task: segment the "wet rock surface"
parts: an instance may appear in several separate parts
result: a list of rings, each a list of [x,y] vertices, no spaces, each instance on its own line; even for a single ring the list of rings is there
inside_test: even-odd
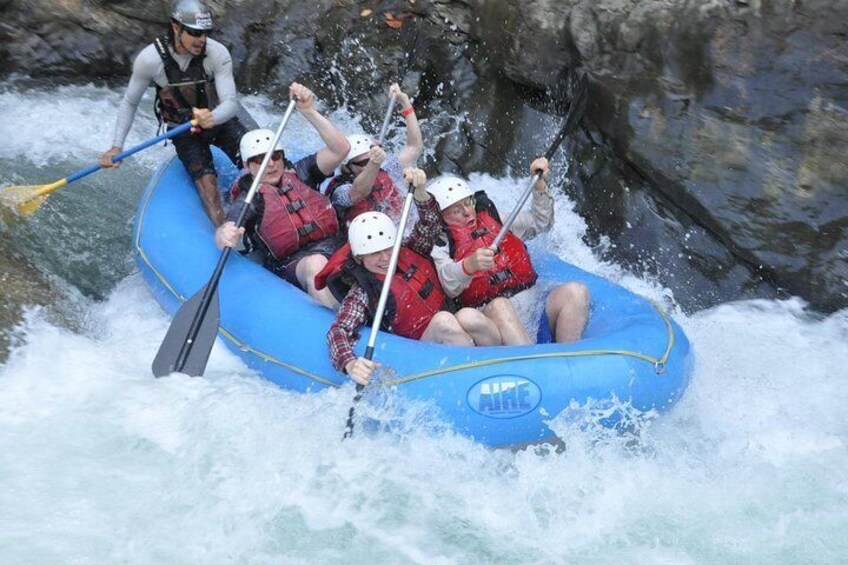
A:
[[[0,287],[2,291],[0,298],[0,364],[6,360],[14,326],[18,323],[25,307],[50,305],[55,299],[55,295],[42,275],[33,267],[20,254],[13,252],[8,237],[4,234],[0,234]]]
[[[388,83],[399,79],[414,94],[428,144],[438,149],[426,167],[430,170],[517,172],[545,148],[557,130],[568,102],[565,84],[578,71],[590,78],[590,100],[580,129],[566,144],[573,158],[562,185],[590,226],[588,237],[600,254],[657,276],[690,311],[732,299],[787,293],[802,296],[818,309],[828,312],[848,305],[848,4],[839,0],[789,1],[662,0],[648,3],[625,0],[389,0],[244,1],[210,2],[217,17],[217,38],[231,47],[240,91],[284,96],[287,83],[296,78],[314,87],[324,99],[366,114],[376,132],[384,110]],[[135,0],[77,0],[65,2],[7,0],[0,3],[0,71],[59,81],[101,80],[120,85],[127,80],[133,55],[166,26],[167,3]]]

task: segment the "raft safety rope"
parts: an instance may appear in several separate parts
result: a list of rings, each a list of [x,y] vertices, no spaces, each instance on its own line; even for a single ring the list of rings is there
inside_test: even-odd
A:
[[[531,354],[489,359],[454,365],[385,381],[387,385],[392,386],[403,384],[418,380],[463,370],[521,361],[555,358],[570,358],[613,355],[631,357],[651,363],[658,375],[664,374],[667,361],[674,346],[675,340],[674,332],[669,316],[655,301],[651,301],[652,306],[656,309],[665,324],[668,337],[666,349],[660,358],[641,353],[625,350],[608,350],[604,349]],[[346,383],[341,384],[281,360],[274,356],[254,348],[240,340],[221,325],[218,332],[242,351],[254,354],[264,361],[273,363],[327,386],[339,387]],[[151,263],[140,244],[140,237],[147,206],[158,184],[158,180],[176,157],[172,157],[167,163],[162,165],[151,183],[152,188],[147,192],[139,218],[139,223],[135,236],[135,246],[139,256],[169,292],[182,302],[187,301]]]

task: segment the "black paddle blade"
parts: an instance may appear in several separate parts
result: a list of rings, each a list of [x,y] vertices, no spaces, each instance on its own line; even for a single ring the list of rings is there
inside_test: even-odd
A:
[[[354,432],[354,426],[355,406],[361,399],[364,393],[364,385],[357,383],[356,386],[356,393],[354,397],[353,402],[349,410],[348,419],[347,419],[345,431],[343,435],[343,440],[351,438]],[[366,357],[370,360],[372,357]],[[372,350],[372,356],[373,354],[373,348]]]
[[[560,130],[545,154],[545,157],[550,160],[566,136],[571,133],[577,128],[585,113],[588,95],[587,96],[588,81],[585,74],[581,73],[569,82],[569,105],[564,122]]]
[[[214,343],[219,325],[219,305],[217,288],[211,298],[204,303],[203,299],[206,288],[206,285],[181,306],[174,317],[152,365],[153,374],[157,378],[178,372],[193,376],[202,376]],[[190,336],[191,327],[196,317],[200,317],[198,329],[193,340]]]

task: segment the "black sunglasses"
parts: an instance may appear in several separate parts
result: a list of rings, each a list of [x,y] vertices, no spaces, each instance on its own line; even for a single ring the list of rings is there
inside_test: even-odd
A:
[[[205,35],[209,36],[207,35],[211,32],[208,30],[203,30],[190,28],[183,26],[183,30],[191,36],[194,37],[200,37]]]
[[[247,163],[253,164],[260,165],[266,154],[260,154],[249,159]],[[276,150],[272,155],[271,160],[277,162],[284,158],[284,152],[280,150]]]
[[[350,163],[351,165],[355,165],[361,167],[365,167],[370,162],[370,158],[368,158],[358,161],[351,161]]]

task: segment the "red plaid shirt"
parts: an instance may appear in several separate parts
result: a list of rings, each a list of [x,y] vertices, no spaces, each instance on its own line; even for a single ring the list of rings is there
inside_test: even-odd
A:
[[[327,338],[332,364],[339,372],[344,372],[346,365],[357,357],[352,349],[360,335],[359,328],[372,320],[373,315],[366,292],[359,285],[354,285],[343,300],[336,317],[327,334]],[[424,202],[415,201],[418,210],[419,218],[410,236],[404,243],[404,247],[428,258],[436,241],[443,228],[439,209],[433,197]]]

